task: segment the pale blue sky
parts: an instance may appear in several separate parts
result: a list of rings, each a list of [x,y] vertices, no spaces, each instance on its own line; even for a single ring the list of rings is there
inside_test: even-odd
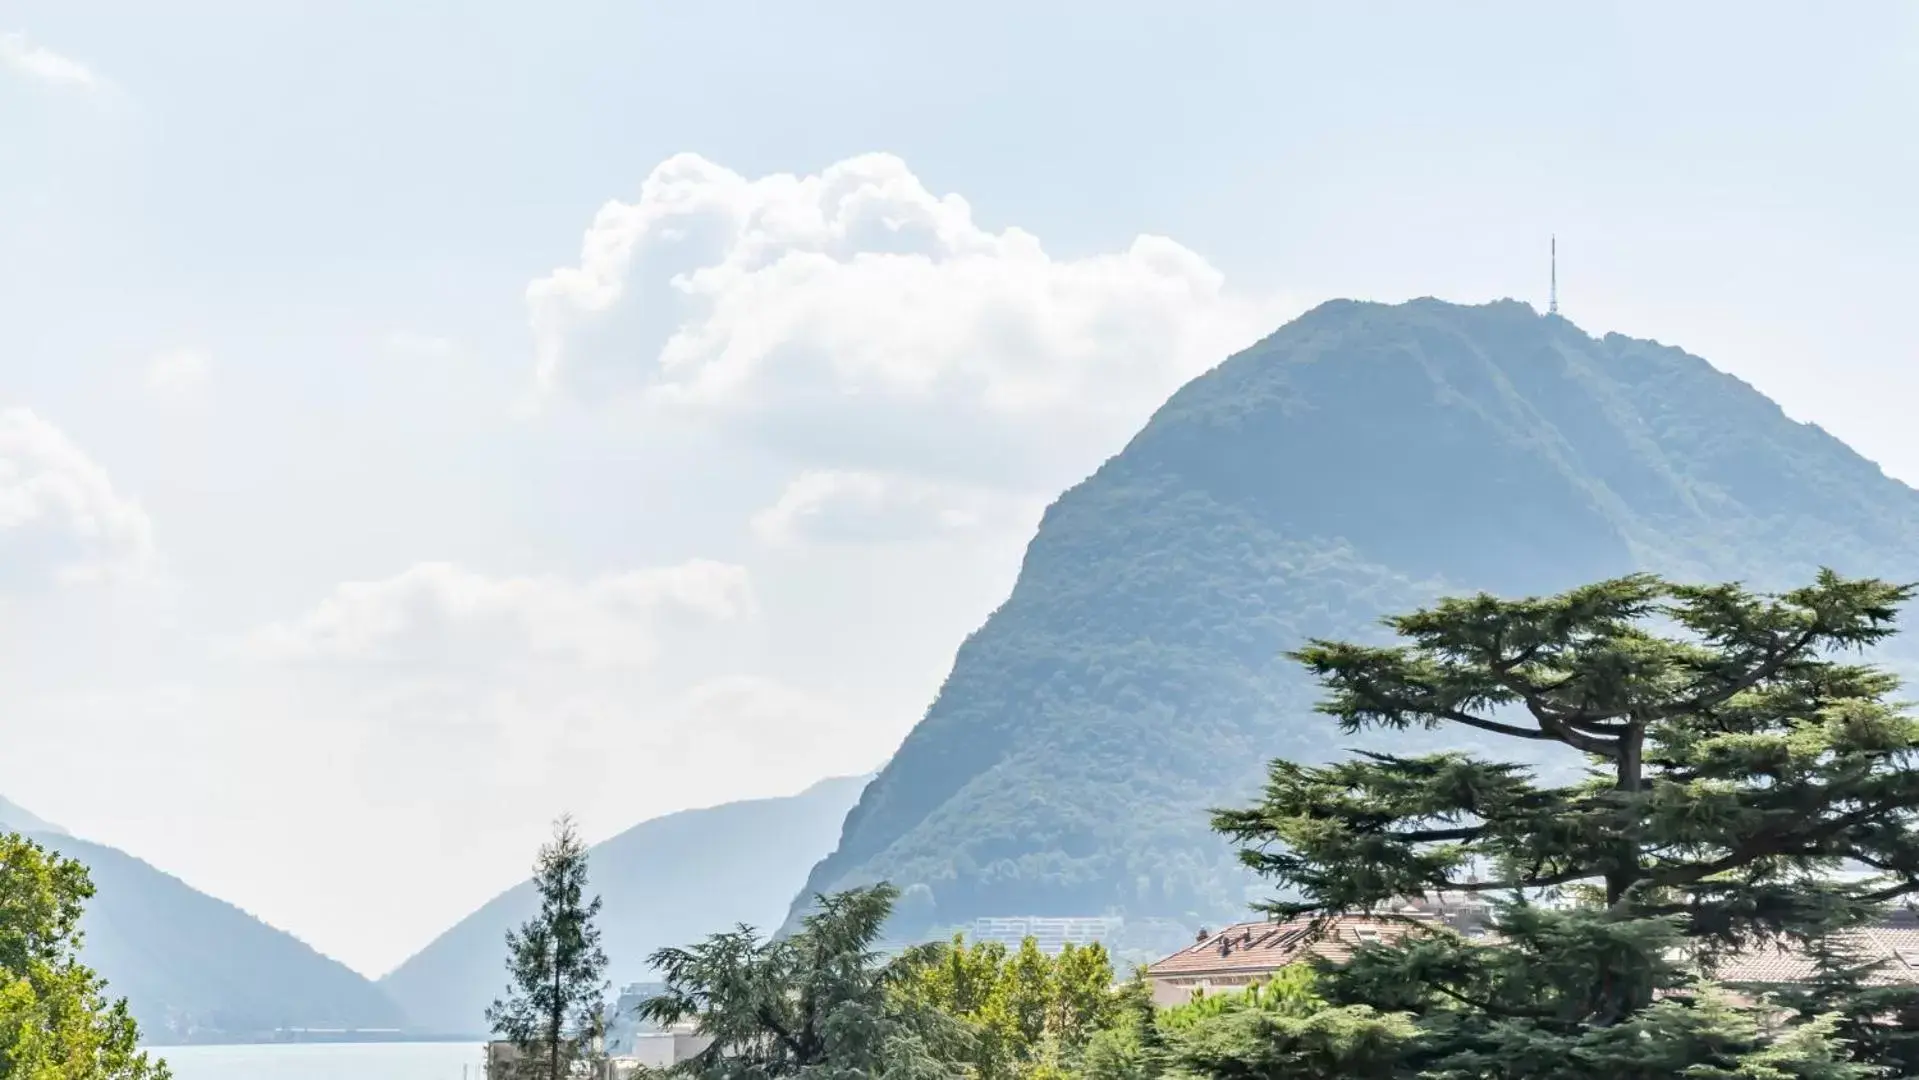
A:
[[[1039,504],[1112,452],[1165,391],[1306,303],[1332,296],[1544,299],[1546,236],[1559,234],[1564,311],[1587,329],[1653,336],[1709,357],[1909,480],[1919,480],[1919,442],[1906,415],[1919,387],[1909,308],[1919,269],[1919,7],[1908,3],[1791,4],[743,3],[16,0],[0,8],[0,269],[0,407],[31,411],[0,427],[0,462],[59,483],[0,490],[0,792],[67,827],[122,845],[376,973],[520,871],[548,817],[570,806],[599,834],[676,807],[787,790],[882,759],[931,697],[958,641],[1005,595]],[[582,236],[606,202],[641,203],[641,182],[677,153],[703,158],[676,189],[738,207],[794,207],[766,175],[811,176],[869,151],[899,159],[841,173],[886,190],[880,217],[944,222],[941,241],[834,239],[820,277],[764,275],[743,249],[646,232],[640,259],[611,315],[567,307],[565,376],[536,413],[528,285],[581,259]],[[634,402],[667,334],[772,349],[745,382],[694,407]],[[857,254],[964,250],[979,259],[896,296]],[[666,280],[725,256],[735,273],[688,302]],[[131,580],[63,584],[64,544]],[[975,401],[927,412],[912,380],[928,372]],[[572,733],[575,758],[524,757],[555,724]],[[390,904],[392,874],[417,876],[417,899]],[[772,252],[816,251],[822,242],[787,232]],[[1032,234],[1050,259],[1029,260],[1006,230]],[[1185,252],[1131,248],[1139,235],[1167,238]]]

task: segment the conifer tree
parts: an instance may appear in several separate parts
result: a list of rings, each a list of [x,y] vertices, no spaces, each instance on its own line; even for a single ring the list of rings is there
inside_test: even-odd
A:
[[[1847,1042],[1855,1059],[1875,1064],[1900,1077],[1919,1076],[1919,986],[1893,976],[1894,958],[1874,954],[1859,932],[1876,914],[1871,907],[1857,908],[1838,906],[1828,924],[1808,937],[1804,950],[1812,968],[1807,978],[1795,985],[1773,990],[1772,998],[1805,1018],[1832,1015],[1836,1034]]]
[[[594,1060],[604,1024],[606,960],[595,921],[601,906],[600,897],[586,899],[588,852],[569,816],[555,823],[553,839],[540,849],[534,877],[541,900],[540,913],[506,937],[511,991],[507,998],[495,1001],[486,1014],[493,1032],[518,1050],[514,1075],[532,1080],[563,1080]]]
[[[1466,597],[1388,621],[1402,641],[1385,647],[1317,640],[1295,654],[1330,691],[1322,706],[1345,732],[1451,727],[1469,744],[1529,749],[1494,759],[1463,750],[1424,754],[1365,753],[1326,766],[1275,761],[1259,805],[1218,813],[1214,825],[1241,844],[1244,862],[1293,894],[1267,906],[1279,914],[1376,911],[1437,893],[1484,893],[1502,905],[1493,943],[1419,934],[1396,946],[1370,948],[1326,981],[1327,997],[1414,1014],[1423,1032],[1406,1050],[1431,1077],[1757,1075],[1840,1077],[1867,1074],[1834,1054],[1837,1017],[1824,1017],[1783,1039],[1697,983],[1695,975],[1732,950],[1815,939],[1841,910],[1866,911],[1919,889],[1919,839],[1911,828],[1919,801],[1919,724],[1888,701],[1897,680],[1844,654],[1883,642],[1911,588],[1822,572],[1809,588],[1763,596],[1736,585],[1682,586],[1641,574],[1531,600]],[[1567,784],[1542,780],[1553,751],[1584,756],[1585,775]],[[1870,868],[1873,877],[1848,883],[1829,873],[1846,866]],[[1869,1013],[1827,1004],[1856,1024],[1875,1024]]]
[[[950,1018],[900,990],[909,973],[901,962],[885,962],[875,947],[898,892],[886,883],[816,898],[816,909],[802,918],[800,930],[784,938],[767,939],[745,925],[688,947],[658,949],[648,960],[665,982],[665,991],[641,1005],[641,1016],[667,1026],[691,1019],[711,1042],[706,1049],[673,1067],[673,1074],[705,1080],[769,1080],[802,1076],[817,1080],[959,1080],[958,1057],[963,1034]]]

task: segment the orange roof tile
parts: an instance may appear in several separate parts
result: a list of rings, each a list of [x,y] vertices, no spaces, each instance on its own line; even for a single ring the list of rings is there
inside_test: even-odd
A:
[[[1148,967],[1148,977],[1271,972],[1308,957],[1318,957],[1337,963],[1349,959],[1360,943],[1395,941],[1410,933],[1440,928],[1446,925],[1434,916],[1423,912],[1394,918],[1351,915],[1332,916],[1318,921],[1309,918],[1243,923],[1207,935],[1196,943]]]
[[[1865,928],[1847,935],[1858,947],[1863,960],[1885,960],[1884,966],[1870,976],[1869,983],[1889,985],[1919,982],[1919,928],[1908,924],[1894,923]],[[1727,984],[1782,985],[1801,981],[1813,975],[1813,963],[1803,954],[1783,945],[1766,945],[1723,960],[1710,972],[1716,981]]]

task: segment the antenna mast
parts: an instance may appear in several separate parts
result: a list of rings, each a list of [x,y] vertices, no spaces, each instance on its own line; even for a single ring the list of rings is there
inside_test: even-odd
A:
[[[1558,315],[1556,280],[1556,234],[1551,239],[1551,272],[1548,315]]]

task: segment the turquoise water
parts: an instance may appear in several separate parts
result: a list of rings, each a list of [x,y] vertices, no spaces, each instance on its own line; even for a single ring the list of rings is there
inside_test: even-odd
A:
[[[176,1080],[481,1080],[482,1048],[474,1043],[387,1043],[383,1044],[285,1044],[233,1046],[196,1046],[153,1048],[150,1052],[166,1059]]]

